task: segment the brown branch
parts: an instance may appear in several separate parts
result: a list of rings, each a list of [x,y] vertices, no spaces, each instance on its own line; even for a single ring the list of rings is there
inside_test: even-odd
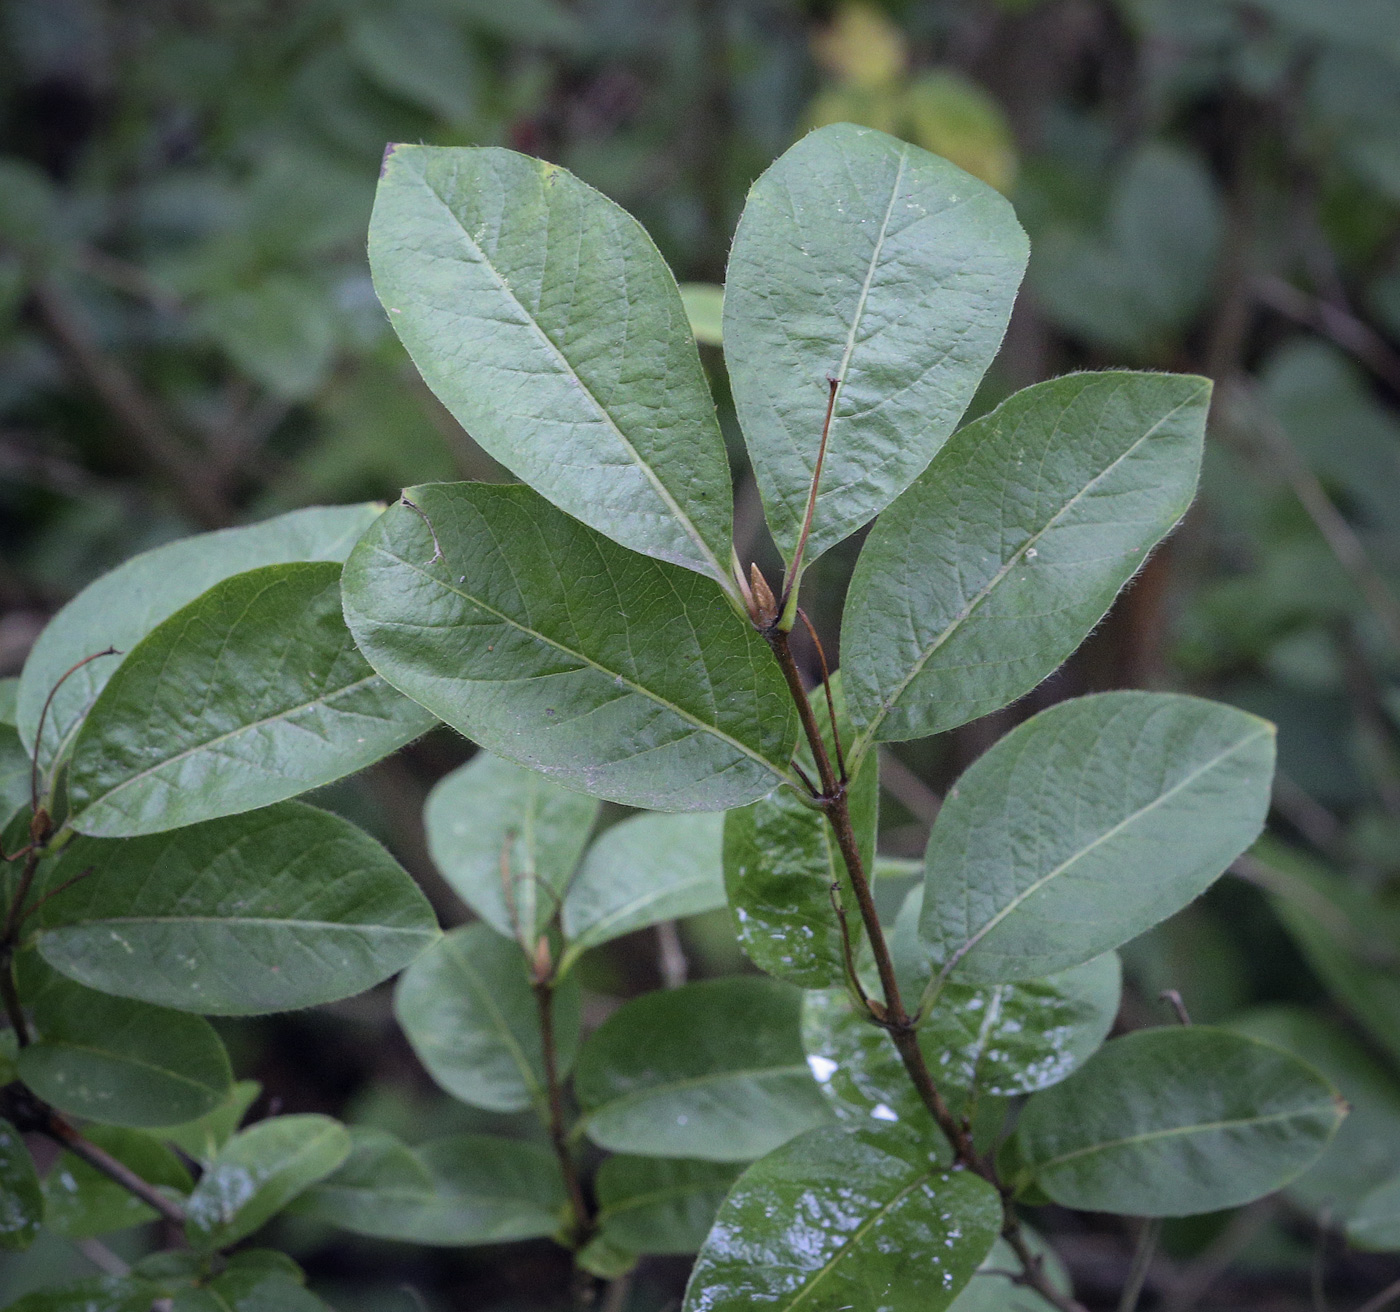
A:
[[[147,468],[166,482],[186,512],[201,525],[212,528],[229,524],[233,515],[220,489],[207,477],[205,468],[170,426],[159,408],[127,370],[103,350],[55,284],[41,279],[31,289],[31,299],[40,322],[71,369],[87,383],[128,434]]]
[[[548,977],[537,977],[532,985],[538,1008],[547,1099],[547,1128],[552,1146],[559,1162],[573,1214],[572,1238],[576,1248],[581,1248],[591,1236],[596,1224],[584,1194],[577,1166],[569,1146],[561,1082],[558,1071],[557,1052],[552,1013],[553,985]]]
[[[109,1153],[86,1139],[73,1127],[55,1113],[50,1112],[45,1123],[36,1129],[126,1189],[173,1224],[183,1226],[185,1221],[185,1210],[180,1204],[170,1199]]]

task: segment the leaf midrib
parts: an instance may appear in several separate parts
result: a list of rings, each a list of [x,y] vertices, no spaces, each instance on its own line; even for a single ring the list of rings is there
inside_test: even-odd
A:
[[[394,554],[378,543],[373,543],[370,548],[394,563],[410,569],[519,633],[576,660],[687,722],[703,732],[722,741],[774,774],[781,781],[798,786],[798,781],[763,755],[713,724],[704,720],[618,671],[611,670],[589,656],[545,635],[498,610],[455,585],[428,571],[425,567]],[[467,682],[487,682],[475,680],[463,680]]]
[[[81,919],[46,928],[43,933],[51,937],[74,929],[100,929],[114,925],[192,925],[207,924],[307,929],[362,934],[366,932],[415,935],[435,939],[440,931],[433,929],[426,929],[360,922],[332,922],[271,917],[226,917],[206,915],[192,916],[165,915],[134,916],[130,915]]]
[[[516,307],[525,321],[556,359],[569,379],[574,382],[604,421],[635,466],[641,471],[676,521],[699,551],[709,566],[712,575],[728,593],[733,590],[728,576],[694,523],[684,511],[659,476],[623,432],[612,415],[583,380],[567,357],[515,294],[505,279],[443,197],[419,174],[417,178],[423,188],[451,219],[483,268],[489,272],[503,297]]]
[[[1208,772],[1270,732],[1266,725],[1238,739],[1227,748],[1203,763],[1154,798],[1151,802],[1128,815],[1020,892],[961,945],[951,956],[940,972],[940,978],[944,978],[994,929],[1037,892],[1104,844],[1153,811]]]
[[[993,576],[923,651],[889,695],[881,698],[878,711],[856,738],[850,751],[851,760],[858,761],[868,749],[880,726],[938,650],[954,637],[1014,568],[1023,561],[1028,550],[1035,547],[1076,505],[1174,417],[1198,398],[1199,391],[1165,413],[1134,442],[1073,495],[1042,527],[1024,541]]]
[[[1096,1143],[1050,1159],[1035,1166],[1037,1174],[1045,1173],[1077,1159],[1100,1153],[1167,1139],[1274,1123],[1292,1119],[1313,1117],[1330,1110],[1335,1120],[1337,1107],[1330,1102],[1325,1106],[1321,1104],[1284,1110],[1278,1112],[1211,1122],[1196,1123],[1186,1126],[1165,1128]]]
[[[125,1054],[64,1038],[41,1038],[40,1043],[52,1049],[63,1049],[92,1056],[102,1060],[154,1073],[170,1081],[182,1084],[205,1093],[221,1093],[219,1089],[195,1078],[145,1060]]]
[[[753,1068],[730,1069],[656,1084],[613,1097],[588,1109],[580,1123],[584,1125],[611,1110],[656,1097],[664,1097],[679,1091],[747,1079],[765,1079],[774,1077],[799,1075],[810,1076],[810,1070],[805,1061],[799,1064]]]

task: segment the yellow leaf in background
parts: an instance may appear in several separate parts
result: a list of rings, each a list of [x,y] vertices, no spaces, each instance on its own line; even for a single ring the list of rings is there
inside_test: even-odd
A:
[[[847,122],[899,135],[903,120],[904,98],[899,87],[868,89],[851,86],[839,86],[820,93],[809,106],[804,125],[808,130],[840,122]]]
[[[679,288],[692,333],[698,343],[713,346],[722,346],[723,287],[707,283],[682,283]]]
[[[938,70],[921,76],[910,87],[905,97],[904,116],[906,130],[900,134],[931,152],[939,154],[1000,191],[1008,191],[1016,176],[1017,158],[1010,126],[1001,107],[987,92],[961,74],[950,70]]]
[[[815,58],[839,80],[853,87],[876,89],[888,86],[901,77],[907,65],[907,51],[903,33],[886,15],[872,5],[864,3],[846,3],[839,8],[831,25],[813,35],[812,42]]]

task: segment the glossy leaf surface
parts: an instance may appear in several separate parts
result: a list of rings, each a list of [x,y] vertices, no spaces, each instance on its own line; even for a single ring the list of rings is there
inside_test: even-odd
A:
[[[452,931],[419,957],[402,977],[395,995],[395,1015],[421,1061],[441,1087],[464,1102],[501,1113],[546,1106],[547,1096],[537,1001],[532,991],[527,961],[518,945],[479,922]],[[572,1066],[581,1025],[578,984],[566,979],[554,993],[553,1012],[557,1065],[562,1077]]]
[[[334,1172],[348,1157],[351,1145],[348,1130],[326,1116],[306,1114],[273,1117],[235,1135],[220,1151],[198,1183],[186,1206],[186,1235],[193,1248],[204,1250],[226,1247],[257,1230],[305,1189]]]
[[[54,896],[38,913],[40,953],[53,967],[90,987],[202,1014],[247,1015],[309,1006],[360,993],[401,968],[439,935],[431,908],[412,880],[378,843],[344,819],[298,802],[287,802],[252,813],[126,841],[79,838],[67,846],[47,877],[53,890],[88,867],[98,872]]]
[[[341,616],[340,567],[333,563],[296,563],[264,567],[226,579],[164,621],[129,653],[94,704],[75,743],[69,785],[74,827],[94,836],[124,837],[168,830],[269,805],[358,771],[423,733],[435,723],[428,712],[390,687],[359,654]]]
[[[484,752],[440,781],[430,795],[423,814],[430,851],[437,868],[472,910],[501,934],[531,946],[552,920],[582,854],[599,809],[598,801],[552,783],[540,774]]]
[[[832,1127],[807,1133],[748,1168],[730,1193],[698,1258],[686,1293],[685,1312],[737,1312],[741,1309],[850,1308],[865,1312],[899,1312],[914,1308],[937,1312],[949,1306],[989,1252],[1001,1226],[1001,1202],[990,1184],[970,1172],[947,1172],[928,1152],[922,1141],[897,1129],[851,1130]]]
[[[1037,1187],[1063,1206],[1138,1216],[1184,1216],[1236,1207],[1280,1188],[1319,1158],[1347,1112],[1340,1094],[1314,1069],[1282,1050],[1228,1031],[1197,1026],[1141,1030],[1109,1043],[1070,1079],[1036,1095],[1026,1104],[1016,1133],[1020,1156]]]
[[[496,148],[470,149],[396,145],[386,157],[370,232],[370,257],[376,289],[393,325],[430,387],[481,446],[557,507],[631,549],[727,580],[732,502],[725,451],[687,316],[674,279],[642,226],[604,196],[553,164]]]
[[[64,674],[79,661],[110,646],[125,654],[161,622],[224,578],[267,565],[297,561],[344,561],[358,538],[382,511],[377,504],[303,509],[253,525],[198,535],[170,543],[135,557],[93,582],[63,607],[40,635],[26,662],[20,685],[17,712],[21,735],[27,744],[34,744],[44,701]],[[39,752],[40,763],[47,769],[71,740],[83,716],[120,664],[121,656],[92,661],[63,682],[50,707]]]
[[[524,487],[447,483],[408,490],[419,511],[397,504],[366,535],[350,559],[343,580],[347,621],[363,653],[386,679],[482,746],[587,794],[657,810],[717,810],[751,801],[773,789],[786,770],[796,735],[795,716],[780,675],[762,638],[732,609],[714,584],[679,568],[630,553],[562,514]]]
[[[697,1252],[705,1241],[720,1206],[742,1169],[737,1164],[617,1155],[605,1159],[596,1179],[601,1234],[619,1248],[636,1254],[688,1254]]]
[[[852,751],[857,757],[874,741],[927,737],[998,709],[1035,687],[1073,652],[1192,500],[1199,469],[1211,385],[1202,377],[1112,372],[1074,375],[1027,388],[950,438],[929,467],[879,520],[863,548],[843,624],[842,651],[851,715],[861,732]]]
[[[352,1153],[341,1168],[297,1200],[295,1212],[363,1235],[434,1245],[460,1245],[494,1243],[548,1236],[558,1229],[567,1203],[558,1165],[549,1152],[539,1145],[478,1135],[457,1135],[410,1149],[381,1130],[354,1129]]]
[[[585,950],[663,920],[681,918],[714,910],[725,904],[721,851],[724,816],[709,814],[635,815],[609,828],[593,843],[564,900],[561,925],[569,943],[564,963]]]
[[[157,1219],[157,1212],[93,1166],[68,1152],[63,1152],[42,1181],[45,1225],[74,1241],[97,1236]],[[91,1125],[84,1127],[83,1136],[119,1160],[147,1182],[180,1199],[194,1187],[189,1173],[173,1152],[160,1141],[160,1137],[128,1129]]]
[[[830,1116],[808,1069],[799,1039],[799,991],[772,980],[736,976],[643,995],[623,1005],[588,1039],[579,1057],[574,1083],[587,1134],[598,1145],[618,1152],[719,1161],[751,1161]]]
[[[22,1250],[28,1247],[37,1235],[44,1216],[44,1202],[34,1164],[21,1135],[9,1120],[0,1120],[0,1249]]]
[[[909,485],[949,437],[999,346],[1027,258],[1027,240],[1005,198],[945,160],[874,130],[839,123],[811,133],[784,154],[752,187],[731,251],[725,289],[723,333],[734,399],[773,536],[789,563],[798,539],[819,450],[831,379],[837,380],[836,399],[807,557],[810,561],[872,518]]]
[[[1274,728],[1265,721],[1223,705],[1177,695],[1125,692],[1080,698],[1052,707],[1012,731],[975,762],[950,792],[930,835],[920,932],[938,969],[967,981],[997,983],[1036,978],[1077,965],[1130,939],[1184,906],[1206,888],[1257,837],[1269,804],[1274,755]]]
[[[177,1011],[98,992],[49,971],[25,971],[26,976],[43,975],[43,982],[26,995],[36,1029],[36,1040],[20,1051],[18,1065],[21,1078],[34,1092],[63,1112],[111,1125],[140,1128],[176,1125],[202,1115],[219,1105],[232,1088],[232,1072],[222,1042],[206,1020]]]

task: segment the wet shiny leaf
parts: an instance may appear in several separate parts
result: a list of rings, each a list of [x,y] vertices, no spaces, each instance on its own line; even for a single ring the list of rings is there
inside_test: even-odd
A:
[[[0,1248],[13,1251],[27,1249],[37,1235],[44,1216],[44,1202],[34,1164],[21,1135],[9,1121],[0,1119]]]

